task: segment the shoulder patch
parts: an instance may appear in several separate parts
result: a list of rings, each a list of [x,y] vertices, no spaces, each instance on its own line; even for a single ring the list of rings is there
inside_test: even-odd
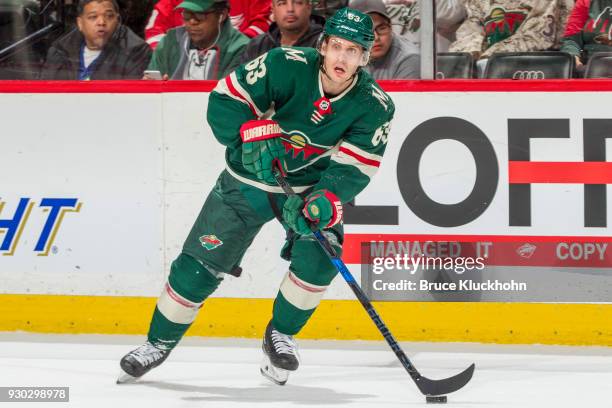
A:
[[[281,48],[284,52],[287,60],[292,60],[301,62],[305,64],[308,64],[307,60],[303,51],[298,49],[287,47],[281,47]]]
[[[384,107],[385,111],[388,111],[389,109],[390,98],[389,97],[386,93],[374,84],[371,85],[372,89],[372,96]]]

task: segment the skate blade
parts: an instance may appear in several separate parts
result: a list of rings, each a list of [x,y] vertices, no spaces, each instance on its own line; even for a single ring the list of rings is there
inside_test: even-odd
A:
[[[264,377],[278,385],[285,385],[288,379],[289,371],[284,369],[279,368],[272,365],[267,355],[264,355],[260,368],[260,372]]]
[[[120,368],[120,373],[116,381],[116,384],[128,384],[137,382],[140,378],[141,377],[134,377],[130,375],[121,369]]]

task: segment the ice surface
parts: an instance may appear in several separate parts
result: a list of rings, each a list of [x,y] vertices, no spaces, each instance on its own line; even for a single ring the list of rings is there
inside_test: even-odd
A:
[[[46,335],[19,333],[0,333],[0,386],[70,386],[70,403],[55,403],[51,406],[122,408],[127,407],[267,407],[393,407],[426,406],[425,400],[384,342],[314,341],[299,341],[302,360],[301,368],[290,376],[288,384],[283,387],[270,383],[258,373],[261,354],[260,341],[248,339],[222,339],[186,338],[163,365],[150,372],[138,384],[116,385],[115,380],[119,372],[118,361],[129,350],[145,340],[142,336]],[[475,377],[464,389],[448,396],[448,407],[518,407],[522,408],[565,407],[612,407],[609,392],[612,382],[612,348],[588,347],[508,346],[452,343],[402,343],[403,348],[423,375],[433,379],[454,375],[475,361],[476,365]],[[41,407],[40,403],[0,404],[4,406]]]

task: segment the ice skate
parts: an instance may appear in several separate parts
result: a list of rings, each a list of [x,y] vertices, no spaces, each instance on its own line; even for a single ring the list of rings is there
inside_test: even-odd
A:
[[[262,347],[264,354],[260,369],[262,375],[278,385],[284,385],[287,381],[290,371],[296,371],[299,365],[299,356],[296,343],[292,336],[283,334],[277,331],[270,322],[266,329],[263,340]]]
[[[163,363],[170,353],[170,350],[163,350],[156,347],[147,342],[125,355],[120,362],[121,372],[117,380],[117,384],[128,383],[134,382],[144,375],[144,374]]]

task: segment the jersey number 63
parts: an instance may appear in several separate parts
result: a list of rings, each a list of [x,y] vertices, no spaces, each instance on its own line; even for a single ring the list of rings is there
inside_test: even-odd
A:
[[[265,54],[253,60],[245,65],[245,69],[247,72],[246,76],[246,80],[249,85],[253,85],[260,78],[264,77],[266,74],[266,67],[263,61],[267,54]]]
[[[390,122],[386,122],[378,128],[376,130],[371,141],[373,146],[377,146],[381,143],[386,144],[388,140],[388,137],[390,129]]]

